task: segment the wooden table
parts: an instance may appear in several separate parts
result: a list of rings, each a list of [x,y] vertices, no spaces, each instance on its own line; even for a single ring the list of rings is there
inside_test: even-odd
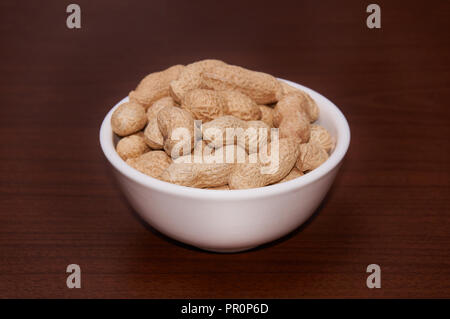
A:
[[[388,297],[450,297],[449,122],[450,79],[449,1],[380,1],[382,29],[366,28],[366,2],[355,1],[276,1],[272,3],[257,1],[132,1],[78,0],[82,13],[82,29],[66,28],[66,4],[59,1],[2,1],[0,5],[0,94],[1,98],[0,119],[1,146],[0,167],[0,297],[139,298],[217,298]],[[98,141],[99,126],[106,112],[147,74],[174,65],[211,57],[273,74],[311,87],[333,100],[348,118],[352,133],[352,142],[343,167],[326,201],[306,224],[289,236],[261,249],[239,254],[212,254],[186,247],[155,233],[140,220],[121,195],[107,166]],[[66,267],[74,262],[82,268],[82,289],[66,288]],[[382,289],[367,289],[366,266],[379,263],[382,274]]]

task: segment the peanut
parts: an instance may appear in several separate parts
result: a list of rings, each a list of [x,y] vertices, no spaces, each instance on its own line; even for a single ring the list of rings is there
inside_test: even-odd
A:
[[[204,121],[210,121],[224,115],[232,115],[243,120],[257,120],[261,118],[261,111],[255,102],[247,96],[237,91],[217,91],[206,89],[193,89],[185,94],[182,101],[181,107],[191,112],[196,119]]]
[[[269,127],[273,127],[273,108],[265,105],[259,105],[259,106],[261,113],[261,121],[265,122]]]
[[[245,148],[247,152],[252,153],[257,152],[257,147],[266,143],[270,137],[270,129],[267,124],[261,121],[244,121],[233,116],[227,115],[206,123],[202,126],[203,138],[211,148],[219,148],[223,146],[237,143],[241,147]]]
[[[302,172],[294,166],[288,175],[277,183],[281,183],[289,181],[295,179],[304,175],[304,173]]]
[[[300,171],[305,172],[310,171],[318,167],[325,162],[328,158],[328,153],[321,147],[317,143],[308,143],[300,144],[299,148],[300,150],[300,154],[297,159],[296,166]]]
[[[139,171],[149,176],[156,178],[160,178],[161,173],[168,167],[171,165],[172,161],[170,157],[163,151],[150,151],[136,158],[131,158],[126,161],[126,163],[134,168]]]
[[[316,103],[310,96],[310,95],[305,92],[290,85],[283,81],[280,81],[282,87],[283,93],[283,97],[287,95],[293,94],[297,96],[300,100],[300,104],[301,104],[303,109],[308,115],[310,119],[310,122],[314,122],[318,119],[319,115],[319,111],[318,107]]]
[[[191,113],[181,108],[166,106],[159,111],[157,115],[157,120],[160,131],[164,139],[164,150],[174,158],[183,155],[191,154],[190,153],[194,145],[194,119],[191,114]],[[174,149],[174,147],[178,147],[178,149]]]
[[[220,91],[233,90],[239,91],[252,99],[259,104],[266,104],[278,101],[278,100],[282,95],[282,88],[279,82],[271,75],[261,72],[252,71],[238,66],[228,65],[221,65],[212,68],[212,70],[206,70],[201,73],[202,79],[202,84],[207,88]]]
[[[163,149],[164,144],[164,140],[163,135],[162,135],[158,125],[158,121],[156,116],[154,116],[149,122],[146,127],[144,131],[144,140],[147,145],[154,150],[158,150]]]
[[[139,131],[144,128],[147,123],[147,118],[145,114],[145,109],[139,104],[132,102],[125,102],[120,105],[113,113],[111,119],[111,123],[112,129],[117,135],[121,136],[125,136],[130,135]]]
[[[187,155],[177,158],[161,175],[161,179],[168,182],[184,186],[203,188],[210,187],[217,187],[226,185],[228,181],[229,176],[236,164],[240,155],[238,152],[239,146],[229,145],[216,150],[214,156],[197,156]],[[245,151],[241,150],[242,154],[244,154],[242,161],[245,161]],[[231,155],[234,157],[230,159]]]
[[[213,154],[215,149],[214,148],[209,146],[205,140],[198,140],[196,144],[191,154],[192,154],[195,156],[209,156]]]
[[[132,101],[142,105],[146,109],[152,105],[156,101],[164,97],[169,95],[169,89],[170,83],[174,80],[178,79],[185,66],[181,65],[175,65],[165,70],[158,72],[152,73],[146,76],[139,84],[135,90],[130,92],[129,95],[130,101]]]
[[[217,66],[226,65],[223,61],[211,59],[207,59],[189,64],[185,68],[181,73],[178,79],[171,81],[169,90],[170,94],[176,102],[181,103],[185,94],[193,89],[204,88],[202,82],[201,73],[206,71],[210,71],[213,67]]]
[[[268,149],[273,156],[278,161],[278,165],[268,167],[268,163],[266,163],[260,159],[255,163],[247,162],[249,163],[238,164],[229,177],[228,184],[231,189],[244,189],[261,187],[275,183],[287,176],[295,164],[300,151],[296,140],[291,138],[280,138],[279,143],[278,152],[272,153],[271,149],[272,143],[268,143]],[[272,166],[273,162],[270,163]]]
[[[334,148],[334,140],[333,138],[325,128],[319,125],[315,124],[314,123],[311,127],[310,142],[315,143],[321,147],[328,153]]]
[[[160,99],[153,103],[147,110],[147,116],[149,123],[152,118],[153,118],[157,116],[157,114],[163,107],[168,106],[177,106],[177,103],[169,96]]]
[[[204,121],[209,121],[224,115],[224,111],[226,107],[226,101],[220,92],[204,89],[195,89],[186,93],[183,98],[182,102],[181,107],[191,112],[196,119]]]
[[[144,139],[148,146],[155,150],[159,149],[163,149],[164,139],[160,131],[157,120],[157,115],[161,109],[167,106],[173,107],[177,105],[174,100],[170,97],[165,97],[160,99],[151,105],[147,110],[148,125],[145,129],[144,134]]]
[[[262,115],[260,109],[256,103],[249,97],[243,94],[238,91],[224,91],[220,93],[225,97],[226,105],[225,114],[234,116],[242,120],[248,121],[253,120],[260,120]]]
[[[296,94],[288,94],[279,101],[275,107],[273,113],[273,122],[274,126],[279,128],[280,137],[292,137],[297,139],[301,143],[307,143],[310,137],[310,124],[309,116],[304,112],[299,99]]]
[[[118,154],[122,159],[126,161],[127,159],[137,157],[149,151],[149,149],[144,139],[143,135],[140,131],[139,133],[128,136],[123,138],[118,142],[116,146],[116,150]]]

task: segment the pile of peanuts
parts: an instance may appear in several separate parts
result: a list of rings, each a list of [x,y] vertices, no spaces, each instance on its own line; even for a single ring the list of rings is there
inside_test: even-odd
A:
[[[111,123],[114,133],[121,138],[116,146],[117,153],[128,165],[151,177],[183,186],[222,190],[255,188],[288,181],[297,178],[314,169],[326,161],[335,144],[334,139],[325,128],[313,123],[319,118],[319,110],[315,101],[306,93],[285,83],[266,73],[253,71],[218,60],[204,60],[185,65],[175,65],[165,70],[147,75],[129,95],[129,101],[122,104],[112,113]],[[254,161],[246,160],[253,154],[257,153],[262,149],[252,147],[252,141],[262,142],[262,128],[270,132],[272,128],[278,128],[279,165],[269,174],[261,172],[266,163],[258,159]],[[254,129],[255,135],[248,135],[243,139],[215,139],[213,135],[204,134],[212,127],[225,137],[225,131],[241,129]],[[213,156],[217,159],[240,152],[247,158],[242,162],[206,160]],[[189,133],[189,138],[181,141],[177,133],[180,128]],[[265,141],[268,150],[273,142],[267,133]],[[200,135],[197,130],[200,120],[201,124]],[[196,161],[199,156],[202,160]]]

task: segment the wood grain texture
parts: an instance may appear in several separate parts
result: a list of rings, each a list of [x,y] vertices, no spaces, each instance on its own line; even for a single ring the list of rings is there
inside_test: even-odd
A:
[[[356,297],[369,298],[450,297],[449,121],[450,79],[449,1],[377,1],[382,9],[382,30],[369,30],[365,25],[365,3],[360,1],[247,1],[79,1],[82,11],[82,30],[70,30],[65,27],[65,3],[60,1],[2,1],[0,5],[0,137],[0,297],[51,298],[185,298],[232,297],[279,298],[324,297],[338,298]],[[222,255],[203,252],[177,244],[152,231],[137,216],[122,197],[109,171],[98,142],[99,126],[106,112],[132,89],[146,74],[179,63],[184,64],[208,57],[220,59],[297,82],[317,90],[335,102],[348,118],[353,134],[348,155],[334,186],[323,205],[305,225],[282,240],[247,253]],[[70,290],[65,287],[66,267],[71,262],[82,267],[82,288]],[[382,267],[382,289],[366,288],[366,266],[374,262]]]

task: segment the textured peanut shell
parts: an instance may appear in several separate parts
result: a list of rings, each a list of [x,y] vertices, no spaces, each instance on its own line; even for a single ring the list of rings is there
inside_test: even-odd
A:
[[[144,140],[143,134],[140,132],[123,138],[118,142],[116,146],[116,150],[118,154],[122,159],[126,161],[127,159],[137,157],[149,151],[149,147],[147,145]]]
[[[247,133],[245,136],[245,144],[242,144],[241,141],[243,139],[238,140],[238,145],[246,149],[247,153],[254,153],[259,151],[259,147],[266,144],[270,142],[270,127],[264,122],[260,120],[255,121],[247,121]],[[250,130],[251,127],[255,130]]]
[[[221,147],[225,145],[234,144],[236,139],[231,137],[226,134],[226,129],[234,130],[235,129],[241,128],[245,130],[248,126],[246,122],[235,117],[234,116],[226,115],[206,123],[202,127],[203,135],[203,139],[207,142],[210,147],[217,148]],[[216,140],[215,134],[210,134],[210,129],[216,129],[221,134],[217,134],[222,136],[222,140]]]
[[[287,137],[296,138],[299,143],[305,143],[309,141],[310,135],[310,119],[301,105],[299,98],[295,95],[291,94],[284,97],[276,104],[273,113],[273,126],[279,128],[280,137]]]
[[[147,118],[145,113],[145,109],[140,105],[136,103],[130,102],[125,102],[120,105],[113,113],[111,119],[111,125],[112,129],[117,135],[121,136],[125,136],[130,135],[139,131],[144,128],[147,123]]]
[[[159,111],[157,115],[157,120],[160,131],[164,139],[164,149],[170,157],[175,157],[190,154],[191,151],[194,145],[194,119],[191,113],[181,108],[175,107],[166,106]],[[186,145],[186,150],[188,149],[190,153],[184,154],[184,148],[181,148],[179,154],[172,154],[172,149],[180,142],[172,136],[174,131],[178,128],[185,128],[190,135],[190,139],[186,139],[185,143],[182,145]]]
[[[302,172],[294,166],[288,175],[277,183],[281,183],[289,181],[295,179],[304,175],[304,173]]]
[[[154,103],[147,109],[147,113],[148,123],[144,131],[144,139],[148,146],[155,150],[163,149],[164,139],[160,131],[157,120],[157,115],[161,109],[167,106],[172,107],[176,106],[175,101],[170,97],[165,97],[160,99]]]
[[[148,120],[149,121],[154,117],[156,117],[158,113],[163,107],[168,106],[178,106],[176,102],[169,96],[168,97],[164,97],[158,100],[151,105],[146,111]]]
[[[227,115],[206,123],[203,126],[203,138],[210,147],[217,148],[223,147],[225,145],[232,145],[236,143],[240,146],[246,149],[247,152],[251,151],[254,152],[258,150],[256,149],[250,150],[250,146],[254,145],[256,147],[262,143],[266,144],[270,137],[270,129],[268,125],[261,121],[244,121],[233,116]],[[218,137],[208,129],[215,128],[219,132],[218,136],[222,136],[222,140],[215,138]],[[260,128],[266,130],[267,134],[260,134]],[[250,128],[254,128],[254,130],[247,130]]]
[[[213,154],[215,149],[209,146],[206,141],[202,140],[198,141],[197,141],[193,150],[191,154],[195,156],[208,156],[212,154]]]
[[[221,93],[211,90],[203,89],[195,89],[186,93],[183,98],[182,102],[181,107],[191,112],[195,118],[195,119],[205,121],[210,121],[216,118],[223,116],[226,105],[226,101]]]
[[[283,93],[283,97],[290,95],[296,95],[299,99],[303,110],[307,113],[310,118],[310,122],[314,122],[318,119],[319,115],[319,109],[316,102],[311,98],[309,94],[301,90],[291,86],[283,81],[280,81],[282,87]]]
[[[252,99],[238,91],[225,91],[221,92],[226,102],[225,114],[234,116],[242,120],[248,121],[253,120],[260,120],[262,115],[259,107]]]
[[[236,165],[238,158],[238,150],[239,146],[230,145],[216,150],[214,156],[197,156],[189,155],[178,157],[161,175],[161,179],[168,182],[184,186],[203,188],[217,187],[226,185],[230,174]],[[242,149],[244,156],[241,161],[243,162],[247,161],[246,153]]]
[[[265,164],[259,160],[255,163],[251,163],[237,164],[230,176],[228,182],[230,189],[244,189],[261,187],[278,182],[288,175],[295,164],[300,151],[297,143],[295,139],[281,138],[279,141],[279,165],[276,170],[269,174],[262,174],[261,169]],[[267,148],[270,150],[270,143]]]
[[[164,144],[164,140],[163,136],[160,131],[158,124],[157,116],[153,116],[147,125],[144,131],[144,140],[147,145],[154,150],[158,150],[163,149]]]
[[[265,122],[269,127],[273,127],[273,108],[265,105],[259,105],[259,106],[261,113],[261,121]]]
[[[146,108],[150,107],[153,103],[162,98],[169,95],[169,89],[170,83],[174,80],[178,79],[185,66],[181,65],[175,65],[165,70],[158,72],[152,73],[146,76],[139,84],[133,92],[132,90],[129,94],[130,101],[132,101],[142,105],[145,109]]]
[[[171,158],[163,151],[150,151],[136,158],[127,159],[126,163],[137,170],[147,175],[155,178],[159,178],[162,172],[168,167],[169,167],[172,162]]]
[[[306,117],[301,112],[295,111],[290,117],[283,120],[279,126],[279,131],[280,137],[292,137],[296,138],[299,143],[303,143],[309,141],[310,135],[310,126],[309,122]]]
[[[161,175],[161,179],[167,182],[185,186],[201,188],[222,186],[227,184],[228,177],[233,168],[233,164],[223,163],[172,163]]]
[[[315,143],[303,143],[305,144],[300,144],[299,148],[300,150],[300,154],[297,159],[296,166],[300,171],[305,172],[313,170],[318,167],[325,162],[328,158],[328,153],[321,147]]]
[[[186,66],[184,70],[180,74],[179,78],[171,82],[170,85],[169,92],[171,96],[176,102],[181,103],[186,93],[192,90],[200,88],[204,88],[203,82],[201,76],[201,72],[209,72],[213,68],[217,66],[222,66],[227,64],[223,61],[212,59],[207,59],[192,63]]]
[[[210,71],[206,71],[202,72],[203,85],[207,88],[221,91],[236,90],[246,95],[259,104],[266,104],[278,101],[278,100],[282,95],[282,88],[277,79],[270,75],[265,73],[253,71],[238,66],[228,65],[215,67]]]
[[[321,147],[328,153],[333,149],[335,144],[334,139],[330,134],[325,128],[321,126],[316,124],[312,124],[311,127],[310,142],[315,143]]]

